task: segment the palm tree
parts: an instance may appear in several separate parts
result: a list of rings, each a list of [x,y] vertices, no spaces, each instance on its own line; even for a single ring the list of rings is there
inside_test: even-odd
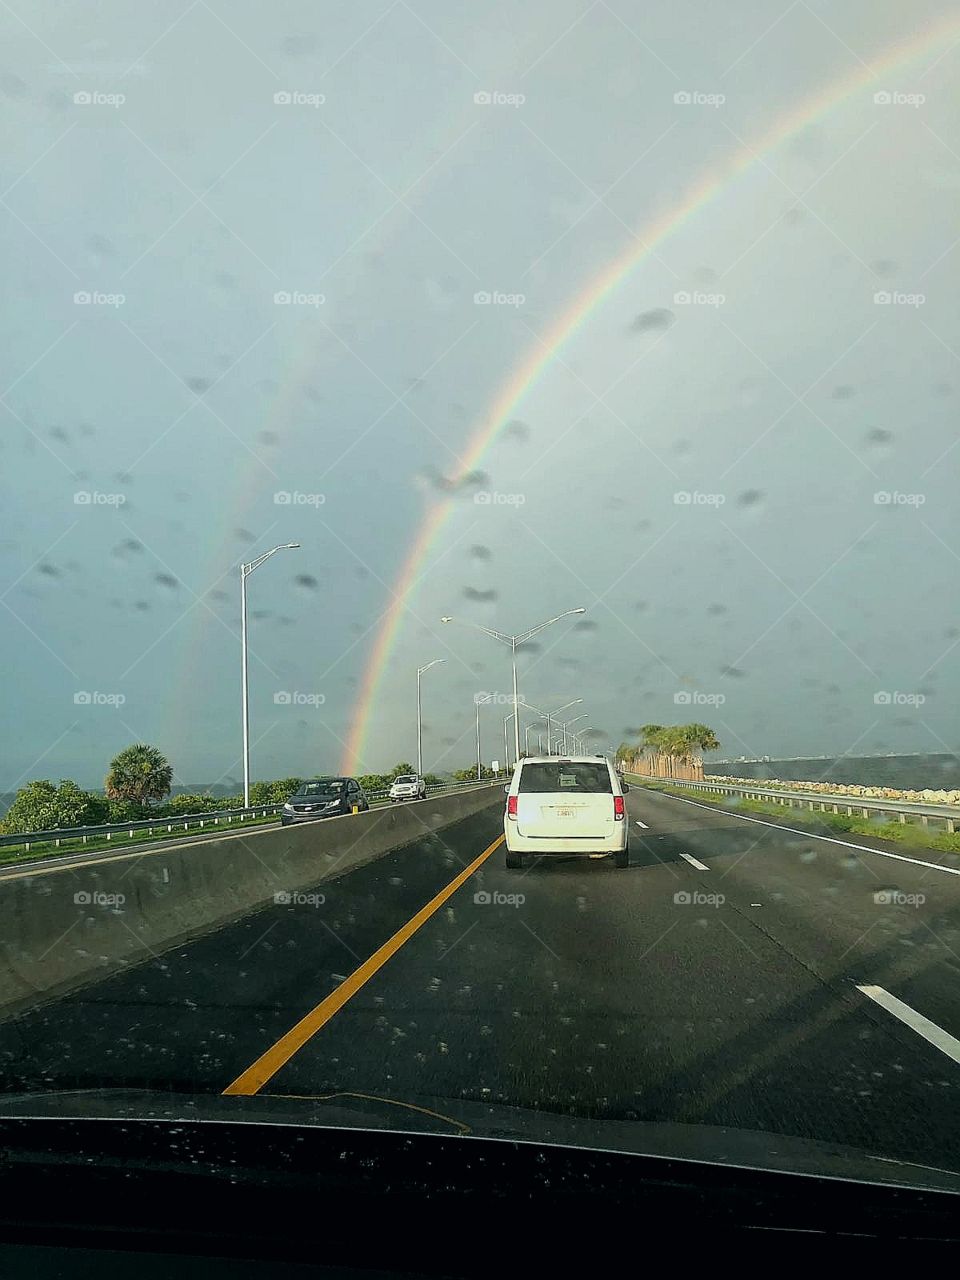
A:
[[[127,747],[116,756],[112,762],[105,780],[105,790],[108,798],[114,800],[127,800],[143,808],[149,803],[161,800],[170,792],[173,774],[170,764],[158,749],[147,744],[139,743]]]
[[[720,744],[712,729],[700,722],[686,725],[675,726],[647,725],[641,728],[644,749],[653,753],[654,775],[669,778],[679,777],[689,773],[702,774],[701,752],[718,749]]]

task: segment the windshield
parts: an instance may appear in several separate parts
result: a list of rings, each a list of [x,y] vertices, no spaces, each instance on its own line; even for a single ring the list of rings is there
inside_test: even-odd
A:
[[[343,790],[345,785],[342,781],[324,781],[305,784],[296,794],[296,798],[337,798]]]
[[[354,0],[125,4],[118,0],[8,0],[0,6],[2,340],[0,344],[0,665],[5,677],[0,782],[0,1094],[132,1090],[207,1097],[244,1116],[281,1099],[306,1124],[318,1096],[383,1098],[385,1123],[510,1121],[558,1140],[571,1124],[674,1125],[731,1161],[738,1134],[801,1140],[960,1170],[960,436],[960,7],[948,0],[723,0]]]

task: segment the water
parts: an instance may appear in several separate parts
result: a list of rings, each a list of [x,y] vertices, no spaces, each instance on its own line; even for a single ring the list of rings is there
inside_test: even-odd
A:
[[[778,779],[788,781],[821,781],[914,790],[960,788],[960,756],[943,753],[861,757],[853,756],[723,763],[704,762],[704,775],[760,779]]]

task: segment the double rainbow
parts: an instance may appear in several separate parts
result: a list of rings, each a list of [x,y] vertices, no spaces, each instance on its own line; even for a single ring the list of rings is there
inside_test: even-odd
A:
[[[960,40],[960,20],[951,17],[922,30],[910,41],[891,47],[870,63],[805,101],[778,122],[755,144],[736,153],[721,176],[707,173],[683,202],[653,224],[639,231],[640,243],[609,263],[560,317],[545,338],[539,339],[526,359],[505,384],[469,442],[453,480],[456,484],[477,468],[484,455],[550,367],[553,360],[579,328],[647,257],[687,220],[708,205],[741,176],[806,127],[860,91],[875,85],[879,78],[904,69],[914,61]],[[435,503],[425,515],[395,581],[390,602],[380,622],[379,632],[364,673],[341,767],[342,773],[353,774],[366,762],[366,746],[382,682],[423,565],[456,506],[453,498]]]

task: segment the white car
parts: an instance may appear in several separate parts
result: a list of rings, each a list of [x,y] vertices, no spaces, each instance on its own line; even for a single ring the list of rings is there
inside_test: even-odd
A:
[[[390,789],[389,796],[392,803],[406,800],[426,799],[426,785],[422,777],[415,774],[408,775],[397,775]]]
[[[551,757],[526,757],[518,762],[511,781],[505,788],[507,800],[504,822],[507,869],[520,869],[523,855],[611,854],[618,869],[629,866],[629,824],[624,797],[629,788],[618,776],[606,758],[595,756]]]

